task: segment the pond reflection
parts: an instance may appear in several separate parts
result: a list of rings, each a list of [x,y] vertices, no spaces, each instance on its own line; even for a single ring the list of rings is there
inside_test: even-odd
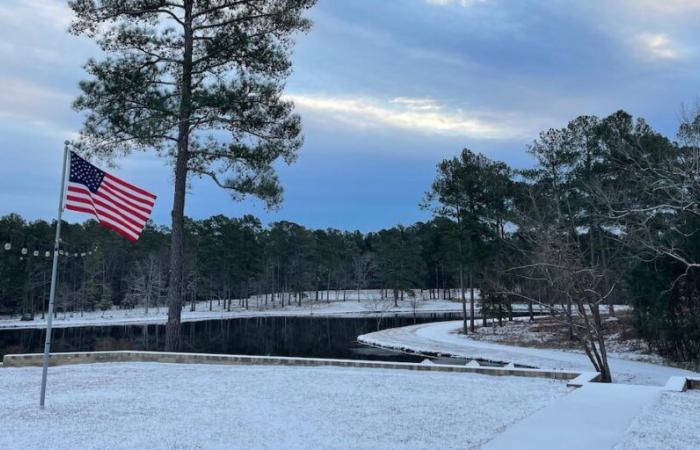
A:
[[[357,336],[382,329],[409,325],[419,323],[459,319],[461,315],[453,313],[435,313],[416,317],[403,315],[386,316],[379,322],[374,318],[298,317],[262,317],[204,321],[183,323],[181,330],[183,352],[328,358],[357,359],[369,359],[412,362],[419,362],[424,358],[413,355],[407,355],[361,346],[355,342]],[[52,352],[131,350],[143,350],[162,351],[164,347],[165,325],[121,325],[114,326],[54,328]],[[38,329],[0,330],[0,355],[22,353],[38,353],[43,351],[44,330]]]

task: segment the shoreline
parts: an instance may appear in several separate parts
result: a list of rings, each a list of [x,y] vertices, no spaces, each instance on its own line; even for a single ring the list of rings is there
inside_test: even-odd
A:
[[[183,311],[181,322],[186,323],[216,320],[279,317],[348,318],[379,318],[398,315],[405,317],[410,317],[414,315],[414,311],[411,306],[399,306],[398,308],[380,309],[364,308],[371,305],[350,301],[345,302],[335,301],[310,308],[304,306],[300,307],[287,307],[278,309],[258,310],[212,311]],[[73,317],[61,318],[60,314],[53,319],[52,328],[66,328],[112,326],[163,325],[167,320],[167,310],[150,316],[136,315],[132,316],[128,314],[131,310],[115,310],[111,313],[124,311],[124,315],[103,317],[91,312],[92,317]],[[415,310],[415,316],[423,316],[427,314],[461,314],[461,307],[459,303],[448,301],[441,301],[431,300]],[[19,319],[5,319],[0,321],[0,331],[42,329],[46,329],[46,320],[38,319],[23,322]]]

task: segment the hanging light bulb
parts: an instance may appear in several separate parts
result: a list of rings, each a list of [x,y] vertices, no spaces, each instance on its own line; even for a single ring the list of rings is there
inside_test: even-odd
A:
[[[21,254],[24,255],[26,255],[28,252],[27,248],[22,248],[21,250]]]
[[[63,250],[59,250],[59,255],[64,255],[64,251]]]
[[[37,257],[38,255],[39,257],[39,252],[40,251],[37,250],[33,251],[33,256]]]
[[[81,257],[85,257],[86,253],[81,253],[80,257],[81,255]]]
[[[11,249],[12,247],[11,243],[7,242],[9,243],[5,243],[4,248],[6,251]]]
[[[45,257],[49,257],[51,256],[51,252],[50,251],[46,251],[45,253]]]

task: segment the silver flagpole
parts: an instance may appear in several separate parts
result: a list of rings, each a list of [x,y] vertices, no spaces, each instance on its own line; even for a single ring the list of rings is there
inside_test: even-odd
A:
[[[68,150],[68,142],[66,142],[64,148],[63,168],[62,171],[60,196],[54,246],[52,273],[48,311],[46,333],[43,360],[42,382],[41,387],[40,404],[40,408],[44,410],[47,377],[52,333],[52,322],[54,307],[54,303],[57,280],[58,259],[60,246],[60,236],[62,216],[64,201],[66,174],[66,169],[69,151]]]

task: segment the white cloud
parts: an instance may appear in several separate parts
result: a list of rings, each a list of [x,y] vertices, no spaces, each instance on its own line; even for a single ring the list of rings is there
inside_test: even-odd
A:
[[[8,120],[31,127],[44,134],[66,138],[71,137],[73,132],[65,130],[61,123],[57,122],[55,118],[63,118],[70,109],[70,104],[73,98],[71,95],[25,80],[17,78],[0,76],[0,101],[0,118]]]
[[[649,60],[678,60],[683,56],[684,52],[680,47],[673,42],[669,35],[662,33],[645,33],[635,36],[634,43],[640,56]]]
[[[626,7],[631,8],[646,14],[683,14],[700,11],[700,0],[626,0]]]
[[[497,114],[492,113],[468,112],[460,108],[449,108],[429,98],[421,98],[399,97],[382,101],[365,98],[333,97],[316,95],[292,94],[286,97],[294,101],[298,108],[313,113],[320,113],[322,118],[329,118],[357,128],[378,128],[391,127],[419,133],[482,139],[519,139],[531,137],[536,129],[530,121],[509,113]]]
[[[622,0],[618,2],[586,2],[586,14],[597,18],[598,26],[606,31],[623,46],[631,50],[633,56],[648,62],[659,63],[674,61],[690,62],[697,57],[696,19],[700,13],[700,0]]]
[[[404,106],[405,107],[410,110],[423,111],[433,110],[437,110],[442,109],[433,99],[427,98],[418,98],[400,97],[396,97],[390,101],[390,103]]]
[[[72,12],[66,2],[57,0],[11,0],[9,1],[3,1],[3,5],[0,5],[0,23],[17,27],[25,27],[29,26],[38,27],[46,27],[46,26],[63,30],[67,29],[72,19]]]
[[[0,114],[7,116],[15,116],[22,117],[28,115],[33,115],[41,110],[45,111],[59,109],[65,109],[69,107],[72,98],[69,94],[51,89],[22,79],[11,77],[0,77],[0,85],[4,87],[0,91]]]
[[[43,68],[44,64],[66,67],[78,67],[87,57],[87,51],[92,51],[97,46],[86,38],[81,39],[67,33],[73,14],[65,1],[57,0],[0,0],[0,55],[9,58],[5,63],[5,73],[20,70]],[[26,74],[32,79],[40,74]]]

